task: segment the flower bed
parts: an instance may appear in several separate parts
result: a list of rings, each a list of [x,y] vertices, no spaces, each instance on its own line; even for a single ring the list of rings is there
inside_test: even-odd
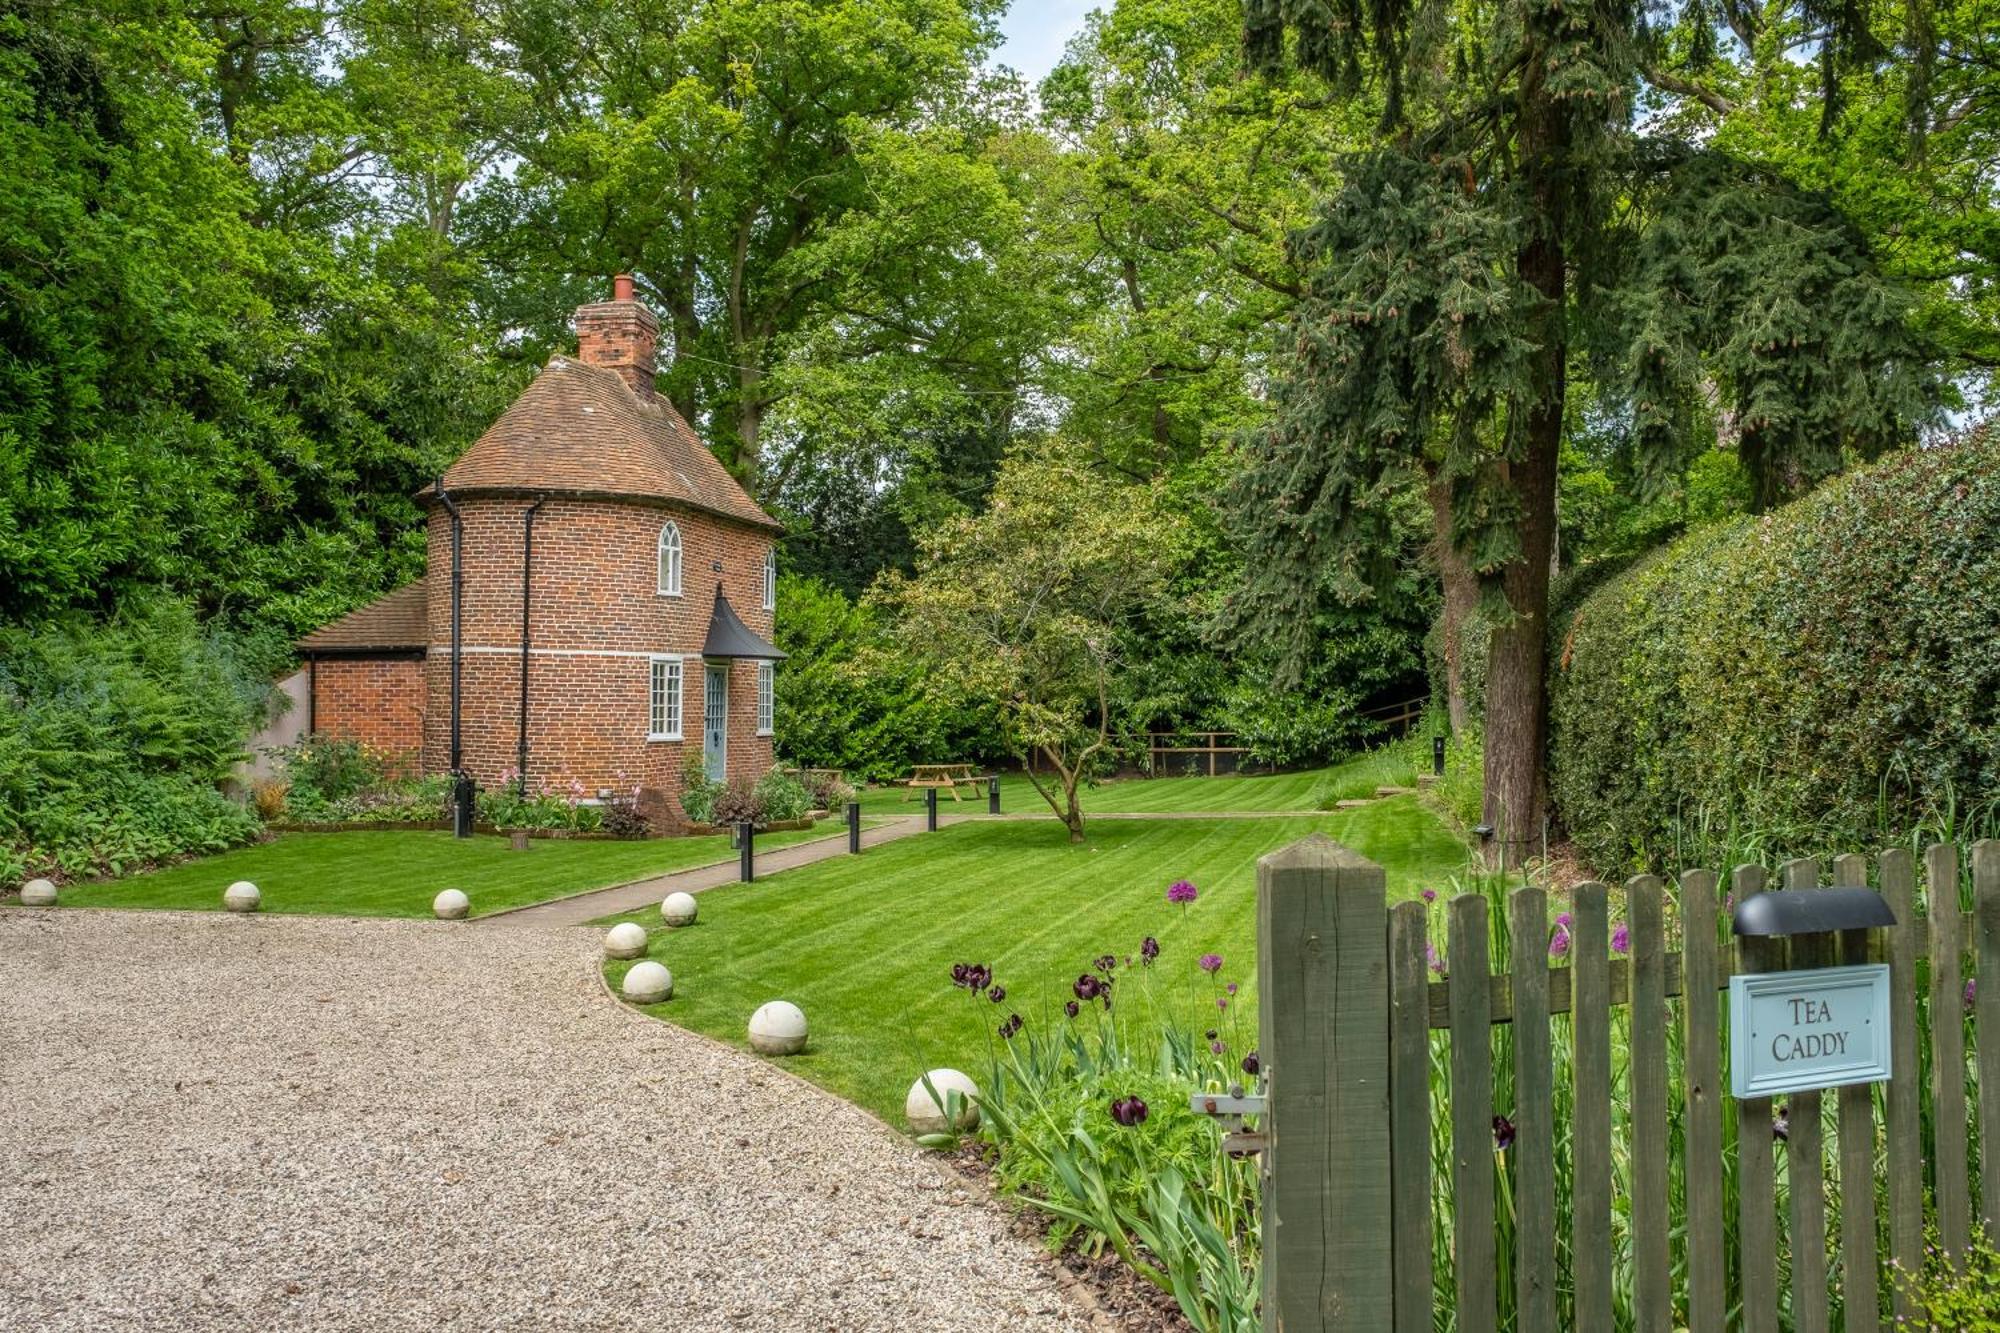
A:
[[[1255,1333],[1261,1256],[1255,1163],[1225,1154],[1220,1123],[1191,1109],[1196,1093],[1243,1092],[1257,1081],[1261,1063],[1236,1008],[1238,984],[1222,978],[1223,958],[1211,952],[1177,966],[1161,964],[1161,943],[1148,935],[1133,956],[1099,955],[1072,982],[1059,1027],[1036,1031],[1010,1006],[1007,989],[983,963],[953,966],[951,983],[999,1018],[989,1037],[978,1134],[993,1154],[995,1184],[1055,1219],[1054,1238],[1093,1257],[1110,1249],[1140,1277],[1172,1296],[1201,1333]],[[1161,1017],[1142,1031],[1127,1027],[1113,998],[1142,989],[1145,1010]],[[1168,901],[1186,912],[1198,899],[1197,887],[1183,879],[1168,889]],[[956,1135],[927,1135],[926,1146],[951,1147]]]

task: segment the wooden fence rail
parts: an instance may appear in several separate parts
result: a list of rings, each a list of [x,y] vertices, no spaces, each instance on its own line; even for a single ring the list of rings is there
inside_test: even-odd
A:
[[[1920,880],[1910,852],[1786,862],[1774,883],[1784,893],[1875,884],[1897,925],[1786,939],[1730,936],[1717,874],[1690,869],[1670,887],[1654,876],[1574,888],[1559,927],[1543,889],[1517,888],[1501,901],[1470,893],[1445,904],[1440,925],[1424,902],[1388,904],[1381,869],[1318,836],[1259,863],[1260,1036],[1266,1057],[1265,1328],[1547,1333],[1560,1329],[1875,1333],[1912,1313],[1891,1267],[1920,1272],[1927,1222],[1953,1257],[1970,1248],[1974,1219],[2000,1234],[2000,1168],[1978,1172],[1974,1144],[2000,1144],[2000,840],[1974,844],[1966,876],[1953,846],[1928,848]],[[1880,961],[1889,965],[1889,1081],[1738,1101],[1727,1093],[1728,1044],[1720,997],[1734,975]],[[1737,903],[1768,887],[1764,869],[1745,865],[1728,878]]]

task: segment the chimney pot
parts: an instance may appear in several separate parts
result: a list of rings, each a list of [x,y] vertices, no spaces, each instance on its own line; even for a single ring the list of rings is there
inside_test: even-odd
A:
[[[620,273],[613,276],[613,300],[621,302],[627,302],[635,299],[635,289],[633,277],[628,273]]]

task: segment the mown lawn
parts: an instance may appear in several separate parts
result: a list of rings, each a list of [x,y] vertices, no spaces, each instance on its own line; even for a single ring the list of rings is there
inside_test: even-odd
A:
[[[676,997],[653,1010],[668,1020],[741,1046],[749,1013],[766,999],[783,998],[802,1005],[812,1029],[811,1046],[786,1066],[900,1125],[903,1093],[920,1070],[942,1064],[978,1072],[989,1032],[1012,1011],[1032,1024],[1060,1024],[1073,981],[1102,953],[1118,955],[1115,1021],[1142,1024],[1153,1006],[1172,1001],[1211,1015],[1232,1049],[1247,1049],[1254,1033],[1254,882],[1257,857],[1318,830],[1384,864],[1394,898],[1447,884],[1466,867],[1466,850],[1413,797],[1399,797],[1341,814],[1264,820],[1103,820],[1089,825],[1087,844],[1073,847],[1054,822],[968,822],[763,879],[702,893],[698,925],[669,933],[652,909],[627,916],[653,930],[650,954],[675,973]],[[952,989],[948,970],[961,961],[986,962],[1007,994],[1001,1005]],[[1167,886],[1183,876],[1198,885],[1199,900],[1186,910],[1166,904]],[[1123,964],[1149,933],[1161,940],[1161,958],[1151,969]],[[1225,965],[1213,981],[1194,965],[1206,950],[1221,954]],[[1228,1011],[1213,1004],[1229,980],[1243,987]],[[615,987],[629,964],[611,963],[607,973]]]
[[[1337,800],[1370,797],[1378,785],[1413,786],[1417,774],[1412,762],[1418,747],[1395,743],[1339,765],[1290,773],[1251,776],[1131,778],[1103,782],[1086,790],[1082,804],[1088,813],[1192,813],[1216,811],[1317,811]],[[860,794],[864,811],[872,813],[918,813],[923,809],[923,791],[881,786]],[[1024,776],[1010,772],[1002,776],[1002,808],[1005,813],[1046,813],[1050,808]],[[946,812],[984,812],[987,792],[981,787],[961,790],[959,803],[940,790],[940,809]]]
[[[468,894],[474,916],[733,858],[726,835],[630,842],[536,839],[527,853],[512,852],[504,836],[483,835],[461,840],[446,832],[412,830],[282,834],[269,842],[114,881],[66,886],[61,891],[61,905],[85,907],[221,910],[223,889],[243,878],[259,885],[264,912],[403,917],[429,916],[433,897],[444,888],[459,888]],[[761,850],[840,833],[839,823],[822,823],[814,830],[762,835],[756,842]]]

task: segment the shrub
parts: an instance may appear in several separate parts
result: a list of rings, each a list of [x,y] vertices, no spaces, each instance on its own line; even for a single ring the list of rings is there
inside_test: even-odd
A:
[[[357,740],[312,735],[292,745],[273,748],[269,753],[283,767],[289,788],[285,803],[293,817],[301,819],[323,819],[331,817],[327,812],[345,800],[381,789],[387,780],[388,764],[379,752]]]
[[[914,763],[992,756],[1004,752],[993,708],[953,697],[896,649],[872,608],[852,602],[837,589],[814,579],[781,578],[776,643],[791,656],[775,674],[776,731],[787,759],[805,767],[837,768],[862,779],[886,780],[906,774]]]
[[[778,769],[772,769],[758,783],[754,792],[763,805],[762,817],[767,821],[786,821],[800,819],[814,808],[811,795],[799,779]]]
[[[476,813],[479,820],[504,830],[518,829],[583,832],[598,831],[604,822],[601,807],[583,804],[581,788],[574,783],[569,790],[544,789],[524,796],[511,783],[477,793]]]
[[[808,770],[800,775],[809,796],[812,809],[837,811],[856,798],[855,788],[835,773],[823,770]]]
[[[764,800],[757,787],[744,778],[739,777],[719,787],[713,795],[709,822],[720,825],[748,822],[754,825],[766,822],[766,812]]]
[[[149,862],[235,845],[258,836],[258,820],[216,789],[242,754],[243,740],[263,716],[269,693],[267,661],[242,640],[202,626],[184,605],[135,600],[108,623],[79,621],[0,631],[0,875],[7,883],[40,873],[62,878],[129,871]]]
[[[1568,832],[1601,874],[1705,856],[1707,847],[1687,845],[1688,829],[1759,828],[1780,848],[1845,843],[1933,819],[1940,809],[2000,790],[2000,565],[2000,438],[1983,428],[1949,448],[1910,450],[1827,485],[1776,513],[1727,521],[1686,537],[1590,594],[1573,615],[1551,663],[1551,794]]]
[[[715,816],[715,801],[723,790],[723,785],[708,778],[704,757],[699,751],[689,750],[683,758],[681,807],[684,815],[691,823],[704,824],[720,822]]]

